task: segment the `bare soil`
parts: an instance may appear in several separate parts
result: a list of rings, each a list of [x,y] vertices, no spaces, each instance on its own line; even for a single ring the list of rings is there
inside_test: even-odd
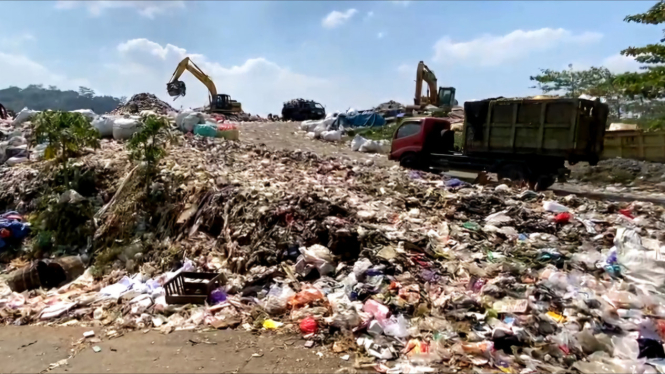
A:
[[[2,373],[39,373],[47,370],[51,364],[67,358],[67,364],[54,368],[49,372],[58,373],[72,372],[79,373],[182,373],[275,373],[279,372],[300,373],[332,373],[352,366],[353,358],[348,361],[343,360],[326,348],[316,345],[310,349],[304,348],[305,341],[299,336],[288,334],[281,335],[266,333],[259,336],[240,330],[219,330],[208,332],[180,331],[165,335],[152,330],[147,333],[136,331],[111,340],[103,338],[97,344],[88,340],[81,344],[77,344],[85,331],[93,330],[100,335],[101,330],[78,327],[5,326],[0,329],[0,365]],[[93,350],[93,345],[102,348],[98,353]],[[79,352],[68,359],[74,350]],[[320,350],[324,356],[316,355]]]
[[[298,134],[300,122],[249,122],[239,125],[240,137],[240,141],[255,144],[263,144],[272,149],[299,150],[313,152],[321,156],[339,157],[343,159],[356,160],[359,162],[366,162],[366,160],[373,160],[377,165],[384,166],[392,166],[397,165],[397,162],[389,161],[386,154],[370,154],[353,151],[350,147],[349,141],[341,142],[328,142],[317,139],[311,139],[302,134]]]

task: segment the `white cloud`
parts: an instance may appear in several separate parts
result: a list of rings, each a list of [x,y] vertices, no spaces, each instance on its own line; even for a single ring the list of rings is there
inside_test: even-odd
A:
[[[170,79],[177,64],[185,57],[189,56],[196,65],[214,80],[218,93],[230,94],[232,98],[241,102],[246,112],[263,114],[281,112],[282,103],[288,100],[300,97],[310,98],[324,103],[329,101],[340,103],[339,98],[334,98],[332,92],[335,84],[327,79],[308,76],[294,72],[262,57],[252,58],[237,66],[225,66],[210,60],[205,55],[190,53],[185,49],[171,44],[161,45],[147,39],[134,39],[117,45],[118,60],[106,66],[111,73],[107,83],[110,91],[117,95],[131,96],[130,93],[151,92],[176,107],[200,107],[208,102],[208,92],[206,87],[188,72],[184,72],[180,79],[186,83],[187,95],[174,101],[166,92],[166,83]]]
[[[366,21],[368,20],[374,16],[374,12],[372,11],[368,11],[364,19]]]
[[[639,67],[643,65],[635,60],[633,57],[626,56],[619,54],[605,58],[600,65],[608,68],[611,72],[616,73],[635,72],[640,71]]]
[[[400,73],[404,74],[411,73],[415,72],[416,68],[415,67],[405,63],[403,63],[397,67],[397,71]]]
[[[382,39],[385,35],[383,32],[379,32],[377,35],[378,40],[379,39]]]
[[[352,18],[357,12],[357,9],[351,8],[343,12],[337,11],[333,11],[326,16],[322,21],[322,26],[326,28],[334,28],[340,26]]]
[[[462,62],[482,66],[494,66],[512,60],[523,58],[532,53],[543,52],[565,44],[581,44],[595,42],[602,38],[602,34],[593,32],[587,32],[576,34],[564,29],[544,28],[530,31],[516,30],[503,36],[485,35],[466,42],[455,42],[449,37],[442,37],[434,46],[434,54],[433,61],[438,62]]]
[[[80,86],[85,86],[90,87],[90,82],[86,79],[73,79],[57,73],[21,54],[13,54],[0,52],[0,71],[6,72],[0,76],[0,87],[17,86],[23,88],[31,84],[55,85],[64,89],[76,89]]]
[[[116,1],[97,0],[91,1],[72,1],[60,0],[56,2],[56,9],[73,9],[79,7],[85,7],[92,16],[100,16],[106,9],[129,8],[133,8],[137,10],[139,14],[147,18],[152,19],[157,15],[166,13],[171,10],[176,9],[181,9],[185,8],[185,1]]]
[[[32,42],[36,40],[36,39],[32,34],[28,33],[21,33],[23,34],[13,35],[8,36],[6,35],[0,37],[0,48],[5,49],[12,49],[19,48],[23,46],[28,42]]]
[[[408,6],[411,1],[407,0],[392,0],[391,2],[394,4],[404,6],[404,7]]]

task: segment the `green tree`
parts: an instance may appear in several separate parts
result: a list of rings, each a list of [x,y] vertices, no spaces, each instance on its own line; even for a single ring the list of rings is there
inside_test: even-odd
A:
[[[621,51],[621,55],[633,57],[637,61],[646,65],[642,66],[643,72],[624,73],[617,77],[617,82],[625,87],[625,92],[632,96],[639,96],[648,99],[665,97],[665,66],[661,65],[665,62],[665,38],[660,40],[660,43],[651,44],[641,47],[629,47]],[[661,0],[650,8],[647,12],[626,17],[623,21],[654,25],[657,25],[665,22],[665,1]]]
[[[91,99],[95,96],[95,94],[94,90],[91,89],[86,87],[81,86],[80,85],[78,93],[82,96]]]
[[[170,139],[169,126],[168,120],[164,117],[152,115],[149,115],[142,118],[143,125],[139,131],[132,136],[127,145],[127,147],[130,152],[129,156],[131,160],[138,161],[142,161],[147,162],[148,170],[152,171],[161,158],[166,155],[165,144]]]
[[[86,147],[99,148],[99,132],[91,126],[86,117],[79,113],[56,111],[45,111],[37,114],[33,122],[35,126],[34,129],[35,136],[34,141],[35,144],[46,142],[48,144],[44,154],[44,159],[57,159],[65,171],[65,184],[69,187],[68,173],[67,171],[69,159],[78,155],[82,148]]]
[[[567,69],[559,71],[548,69],[540,69],[541,73],[535,76],[531,76],[530,80],[537,82],[536,86],[530,87],[539,89],[544,93],[559,93],[566,97],[577,97],[583,93],[587,93],[593,88],[603,84],[607,77],[605,68],[592,67],[587,70],[574,70],[572,64],[569,64]]]

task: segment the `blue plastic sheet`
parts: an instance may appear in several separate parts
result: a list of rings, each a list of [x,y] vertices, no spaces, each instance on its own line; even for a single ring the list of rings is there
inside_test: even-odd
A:
[[[30,234],[30,226],[22,221],[22,217],[15,211],[11,211],[0,215],[0,230],[6,230],[10,233],[9,237],[4,238],[0,237],[0,251],[9,244],[13,242],[18,242]]]
[[[343,114],[339,114],[335,120],[331,125],[329,129],[351,128],[368,127],[381,127],[387,125],[384,117],[374,112],[365,112],[354,116]]]

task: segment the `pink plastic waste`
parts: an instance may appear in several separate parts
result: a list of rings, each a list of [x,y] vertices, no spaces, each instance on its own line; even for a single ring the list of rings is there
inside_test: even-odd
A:
[[[387,319],[390,312],[389,311],[388,307],[385,306],[374,300],[370,299],[365,303],[363,307],[363,311],[370,314],[377,320],[382,323]]]

